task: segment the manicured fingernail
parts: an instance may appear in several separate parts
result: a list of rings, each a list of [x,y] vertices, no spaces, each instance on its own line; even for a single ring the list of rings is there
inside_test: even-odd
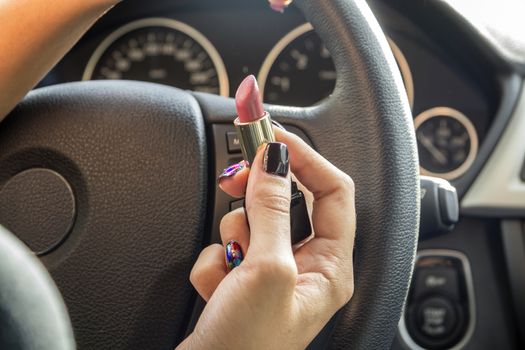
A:
[[[292,0],[269,0],[270,6],[272,9],[278,12],[283,13],[285,8],[289,6],[291,4]]]
[[[229,270],[230,269],[231,270],[240,265],[243,260],[243,255],[242,250],[240,245],[237,241],[233,240],[231,240],[226,244],[225,251],[226,264]]]
[[[272,9],[277,12],[284,13],[284,6],[282,5],[274,4],[270,4],[271,9]]]
[[[224,178],[233,176],[246,167],[246,164],[244,160],[240,162],[232,165],[224,170],[219,176],[217,180],[218,183]]]
[[[271,122],[273,125],[274,126],[284,131],[286,131],[285,127],[281,124],[275,120],[272,120]]]
[[[287,146],[283,143],[275,142],[271,142],[273,143],[268,143],[264,152],[263,161],[263,168],[267,173],[284,177],[286,177],[288,173],[289,169],[289,156]]]

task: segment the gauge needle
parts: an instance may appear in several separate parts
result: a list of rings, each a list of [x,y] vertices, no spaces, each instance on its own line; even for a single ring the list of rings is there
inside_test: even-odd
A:
[[[432,141],[426,136],[420,133],[417,136],[418,139],[422,144],[432,155],[440,164],[445,165],[447,164],[447,160],[445,155],[433,145]]]

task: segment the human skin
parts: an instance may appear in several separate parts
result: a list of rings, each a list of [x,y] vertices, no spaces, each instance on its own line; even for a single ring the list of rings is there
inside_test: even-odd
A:
[[[7,115],[29,90],[33,88],[79,39],[96,20],[119,1],[115,0],[0,0],[0,25],[2,29],[0,39],[0,121]]]
[[[355,230],[354,186],[350,177],[339,170],[298,138],[290,133],[275,129],[277,140],[288,145],[291,161],[291,171],[285,179],[264,173],[260,151],[251,169],[245,169],[233,177],[221,180],[220,187],[233,196],[246,196],[249,226],[244,211],[240,209],[226,215],[221,222],[221,237],[224,243],[211,245],[202,251],[192,271],[191,281],[199,293],[208,303],[193,333],[180,345],[180,349],[301,349],[309,343],[338,309],[348,302],[353,293],[353,271],[352,258]],[[92,24],[118,1],[112,0],[0,0],[0,21],[2,28],[0,39],[0,122],[23,97],[63,56]],[[303,245],[292,248],[290,244],[289,219],[290,181],[291,172],[304,187],[307,197],[314,193],[312,220],[315,237]],[[229,272],[224,261],[224,245],[231,240],[239,241],[245,253],[245,259],[240,266]]]
[[[294,250],[290,243],[289,207],[290,199],[290,172],[285,179],[265,173],[262,168],[262,149],[258,153],[250,169],[245,169],[230,178],[221,179],[220,186],[226,193],[238,195],[246,188],[246,206],[248,221],[242,208],[227,214],[221,221],[220,229],[222,244],[215,244],[204,249],[194,267],[190,279],[199,294],[208,302],[192,334],[180,345],[178,349],[304,349],[334,314],[339,309],[349,301],[353,293],[353,270],[352,255],[355,231],[354,185],[350,177],[336,168],[295,135],[275,128],[277,140],[288,145],[292,172],[314,196],[312,219],[315,237]],[[243,247],[245,254],[242,264],[229,272],[224,263],[224,245],[231,240],[235,240]]]

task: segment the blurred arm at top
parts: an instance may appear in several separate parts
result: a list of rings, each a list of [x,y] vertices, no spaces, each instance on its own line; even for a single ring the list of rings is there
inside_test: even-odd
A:
[[[0,74],[0,122],[15,106],[45,75],[66,53],[101,15],[102,15],[120,0],[82,0],[78,1],[66,0],[0,0]]]

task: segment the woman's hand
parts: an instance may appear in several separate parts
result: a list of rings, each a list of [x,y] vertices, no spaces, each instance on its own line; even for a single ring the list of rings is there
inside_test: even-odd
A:
[[[192,334],[181,344],[179,348],[213,349],[304,349],[328,321],[336,311],[349,301],[353,292],[353,273],[352,256],[355,228],[354,186],[350,177],[339,170],[293,134],[275,129],[276,139],[288,146],[291,169],[296,177],[314,196],[312,219],[315,237],[293,251],[290,242],[290,172],[285,173],[281,170],[289,168],[284,156],[276,157],[277,151],[267,155],[264,148],[260,149],[250,170],[246,168],[229,177],[221,178],[220,185],[223,190],[235,196],[241,196],[246,187],[246,200],[247,218],[242,208],[228,214],[222,219],[220,230],[223,245],[215,244],[203,250],[192,271],[191,280],[199,294],[208,302]],[[224,245],[233,240],[239,243],[244,253],[244,261],[230,272],[226,266]],[[266,172],[263,164],[267,156],[266,163],[275,165],[281,160],[280,176]]]

